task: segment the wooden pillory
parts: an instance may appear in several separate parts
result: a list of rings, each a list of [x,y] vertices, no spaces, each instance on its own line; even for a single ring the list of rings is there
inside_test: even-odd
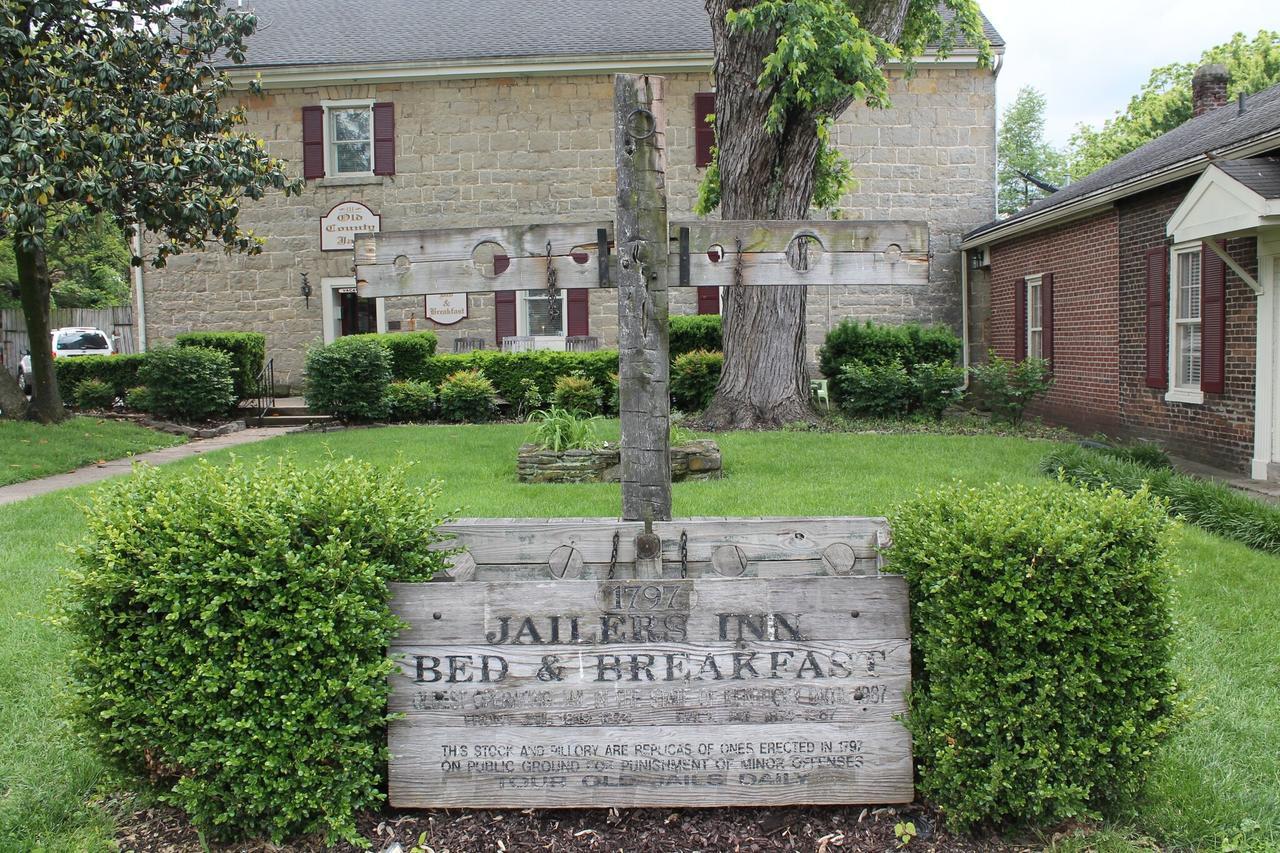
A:
[[[670,520],[668,286],[927,284],[929,232],[922,222],[701,221],[669,224],[665,188],[665,114],[662,77],[618,74],[615,83],[616,222],[386,232],[355,237],[358,291],[365,297],[568,288],[614,288],[618,297],[622,492],[622,519],[465,519],[446,526],[454,553],[448,579],[468,584],[394,584],[393,608],[410,626],[393,644],[392,710],[405,715],[389,725],[391,802],[406,807],[717,805],[910,801],[913,795],[910,738],[901,722],[911,668],[906,589],[901,577],[881,574],[880,549],[889,543],[889,526],[883,518],[703,518]]]

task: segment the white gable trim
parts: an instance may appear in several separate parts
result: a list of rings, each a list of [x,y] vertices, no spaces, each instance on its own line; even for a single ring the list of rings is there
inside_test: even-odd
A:
[[[1280,200],[1267,200],[1214,165],[1210,165],[1200,177],[1171,217],[1165,232],[1177,243],[1190,241],[1213,240],[1254,231],[1260,227],[1280,222]]]

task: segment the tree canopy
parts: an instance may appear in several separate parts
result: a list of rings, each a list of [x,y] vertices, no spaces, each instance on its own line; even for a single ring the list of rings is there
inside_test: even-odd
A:
[[[1069,155],[1071,177],[1078,180],[1189,120],[1193,114],[1191,83],[1195,70],[1203,64],[1218,63],[1226,66],[1230,75],[1229,96],[1233,98],[1254,93],[1280,83],[1280,32],[1262,30],[1251,38],[1242,33],[1235,34],[1230,41],[1205,50],[1197,62],[1177,62],[1154,69],[1146,82],[1124,110],[1098,128],[1081,124],[1072,136]]]
[[[104,308],[127,304],[130,296],[129,272],[131,252],[121,229],[108,217],[99,213],[82,226],[57,236],[59,216],[52,217],[54,236],[50,236],[47,246],[47,258],[52,286],[51,301],[54,308]],[[17,261],[13,239],[0,240],[0,308],[18,307],[19,287]]]
[[[1052,193],[1037,184],[1033,178],[1060,188],[1065,179],[1066,165],[1065,156],[1045,140],[1045,121],[1046,99],[1039,90],[1029,86],[1021,88],[1001,118],[998,135],[998,214],[1009,215]]]

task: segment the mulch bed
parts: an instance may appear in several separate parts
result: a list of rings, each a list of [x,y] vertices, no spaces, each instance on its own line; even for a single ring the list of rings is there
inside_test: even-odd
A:
[[[403,853],[410,853],[424,833],[426,849],[435,853],[477,853],[481,851],[534,851],[610,853],[686,853],[792,851],[807,853],[885,853],[901,849],[926,853],[1011,853],[1043,848],[1008,843],[996,838],[955,836],[939,828],[938,815],[924,807],[876,808],[836,806],[716,809],[459,810],[365,813],[358,825],[376,853],[393,850],[398,842]],[[280,846],[262,842],[204,846],[183,813],[171,808],[136,808],[117,803],[117,841],[122,851],[141,853],[308,853],[357,851],[347,843],[328,847],[319,839],[300,839]],[[918,835],[901,848],[893,827],[904,820],[914,822]]]

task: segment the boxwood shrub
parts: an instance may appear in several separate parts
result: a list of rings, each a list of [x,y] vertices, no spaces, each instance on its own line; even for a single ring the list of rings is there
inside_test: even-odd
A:
[[[75,405],[82,409],[111,409],[117,396],[111,386],[101,379],[93,378],[86,378],[77,383],[73,390],[73,397]]]
[[[153,787],[160,800],[185,810],[200,830],[216,840],[266,836],[278,842],[291,835],[316,832],[356,840],[354,813],[382,801],[387,678],[393,667],[385,648],[400,624],[388,608],[387,582],[426,580],[442,567],[443,552],[428,550],[439,538],[438,488],[411,488],[392,471],[352,460],[325,460],[303,467],[289,459],[214,466],[203,462],[176,475],[149,467],[98,492],[85,514],[88,536],[74,551],[74,565],[61,591],[58,619],[72,638],[69,666],[72,720],[81,737],[118,772]]]
[[[681,354],[675,358],[671,368],[670,383],[673,409],[688,413],[699,413],[706,409],[713,397],[720,378],[723,366],[723,355],[719,352],[704,350],[695,350]]]
[[[175,336],[177,346],[198,346],[225,351],[231,358],[234,372],[233,376],[235,392],[238,400],[249,399],[257,394],[256,381],[265,364],[266,338],[262,333],[248,332],[199,331],[182,333]]]
[[[564,410],[590,416],[600,413],[603,399],[603,395],[599,386],[589,378],[585,376],[571,374],[557,378],[551,398],[555,407]]]
[[[111,387],[116,396],[123,396],[127,389],[139,385],[138,374],[146,358],[146,354],[129,354],[105,356],[85,356],[55,359],[55,371],[59,387],[64,394],[72,390],[84,379],[99,379]]]
[[[387,399],[388,413],[391,419],[397,421],[425,421],[434,416],[436,408],[436,392],[430,383],[410,380],[391,382],[388,386]]]
[[[829,380],[838,377],[842,365],[855,361],[870,365],[886,365],[900,361],[909,373],[915,364],[944,362],[951,363],[958,361],[961,351],[961,340],[952,330],[944,326],[923,326],[913,323],[897,325],[879,325],[868,321],[861,323],[854,320],[844,320],[829,331],[818,353],[820,371]]]
[[[314,411],[350,421],[376,420],[387,416],[387,389],[392,377],[390,355],[386,347],[369,335],[341,337],[329,344],[313,348],[308,352],[305,367],[306,384],[305,399],[308,407]]]
[[[1171,667],[1170,566],[1166,551],[1167,520],[1163,506],[1146,492],[1090,491],[1055,483],[1036,487],[999,485],[977,490],[957,484],[917,498],[898,509],[893,518],[895,544],[889,551],[891,569],[905,574],[910,589],[914,669],[909,721],[920,771],[920,793],[939,807],[953,824],[1027,824],[1044,826],[1104,814],[1139,791],[1156,747],[1170,730],[1175,688]]]
[[[604,350],[592,352],[567,352],[543,350],[513,353],[490,351],[475,351],[470,353],[437,355],[430,360],[422,378],[438,386],[450,375],[458,371],[479,369],[492,381],[498,394],[510,403],[520,400],[526,392],[525,379],[532,380],[543,399],[549,399],[553,393],[556,381],[561,377],[575,374],[587,377],[600,389],[609,388],[611,375],[618,372],[618,354],[616,350]]]
[[[147,352],[135,384],[147,386],[151,412],[161,417],[183,420],[198,421],[225,414],[233,409],[237,401],[234,388],[232,359],[226,352],[198,346],[156,348]]]
[[[428,361],[435,355],[438,343],[437,335],[429,330],[422,331],[369,334],[356,336],[374,340],[386,348],[390,356],[392,376],[394,380],[411,380],[420,381],[426,378]]]
[[[438,404],[441,417],[446,421],[478,423],[490,420],[496,410],[496,393],[493,383],[478,369],[459,371],[451,375],[442,383],[438,393]]]
[[[704,315],[673,315],[669,317],[669,354],[673,361],[684,353],[695,351],[722,351],[722,318],[718,313]]]

